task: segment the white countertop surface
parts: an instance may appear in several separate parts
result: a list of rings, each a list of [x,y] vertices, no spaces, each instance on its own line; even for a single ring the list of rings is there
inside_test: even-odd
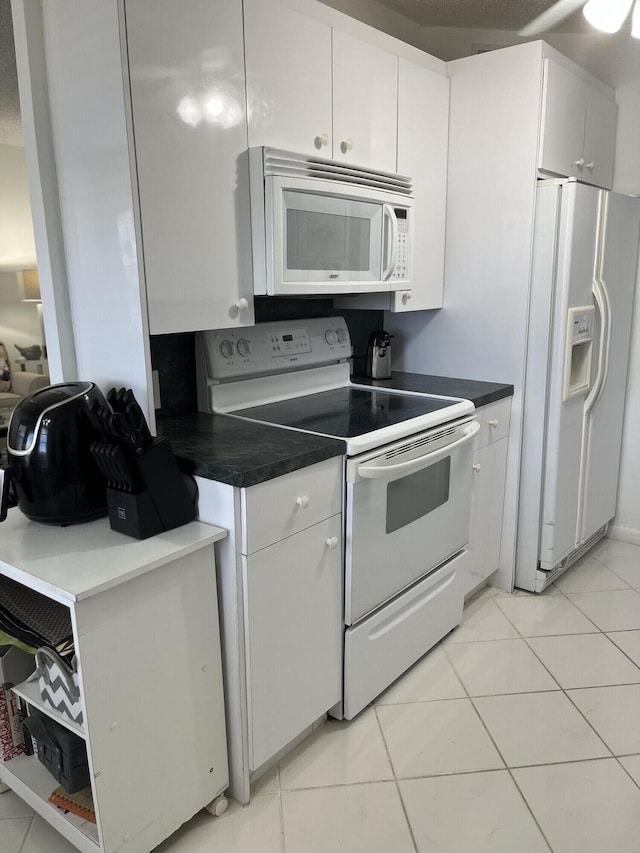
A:
[[[64,527],[45,525],[28,520],[18,508],[10,509],[6,521],[0,525],[0,573],[63,603],[68,603],[84,599],[145,573],[225,537],[227,530],[195,521],[145,540],[139,540],[111,530],[108,518]]]

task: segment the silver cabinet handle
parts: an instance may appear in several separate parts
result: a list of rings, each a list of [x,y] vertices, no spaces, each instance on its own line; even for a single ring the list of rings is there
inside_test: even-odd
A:
[[[341,142],[340,147],[341,153],[345,154],[353,149],[353,142],[351,138],[348,138]]]
[[[480,472],[481,468],[481,464],[477,463],[472,466],[474,472]]]
[[[328,145],[329,141],[329,137],[327,133],[324,133],[315,137],[314,142],[315,148],[319,149]]]
[[[497,419],[491,419],[488,421],[488,425],[493,428],[497,427],[499,422],[498,421]]]
[[[296,498],[296,503],[300,508],[304,509],[308,508],[310,503],[310,499],[308,495],[304,495]]]
[[[327,545],[329,549],[333,550],[337,548],[339,543],[339,539],[336,537],[331,537],[326,540],[326,545]]]
[[[582,157],[575,161],[574,161],[572,165],[576,166],[580,169],[584,167],[585,163],[585,161],[583,157]]]
[[[235,303],[235,307],[236,307],[238,311],[243,311],[247,310],[249,306],[249,301],[243,297]]]

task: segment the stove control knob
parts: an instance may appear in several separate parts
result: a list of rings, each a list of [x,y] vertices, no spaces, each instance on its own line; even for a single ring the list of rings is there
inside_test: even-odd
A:
[[[220,346],[220,350],[224,358],[232,358],[234,354],[234,350],[233,343],[228,340],[224,340]]]
[[[346,342],[348,337],[347,332],[344,328],[338,328],[337,333],[338,340],[341,344]]]
[[[338,340],[338,336],[335,331],[331,330],[327,330],[325,334],[325,339],[328,344],[335,344]]]
[[[251,353],[252,349],[250,340],[244,339],[240,339],[237,343],[237,350],[239,355],[243,356],[247,356]]]

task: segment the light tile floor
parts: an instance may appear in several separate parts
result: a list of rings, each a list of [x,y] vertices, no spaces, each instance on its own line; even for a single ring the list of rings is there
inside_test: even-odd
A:
[[[463,623],[352,723],[329,721],[256,784],[251,804],[246,809],[232,803],[227,813],[217,820],[203,811],[157,849],[161,853],[439,853],[640,853],[640,547],[605,539],[543,595],[508,595],[488,587],[466,606]],[[11,792],[0,795],[0,853],[72,853],[70,846]]]

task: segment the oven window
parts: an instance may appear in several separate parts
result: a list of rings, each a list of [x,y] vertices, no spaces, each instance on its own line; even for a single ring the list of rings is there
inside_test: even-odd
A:
[[[446,502],[449,498],[451,456],[446,458],[424,469],[389,483],[387,487],[386,534],[391,533],[425,516]]]
[[[370,244],[371,220],[367,218],[292,208],[288,208],[286,214],[287,221],[286,246],[288,270],[313,270],[368,271],[370,266]]]

